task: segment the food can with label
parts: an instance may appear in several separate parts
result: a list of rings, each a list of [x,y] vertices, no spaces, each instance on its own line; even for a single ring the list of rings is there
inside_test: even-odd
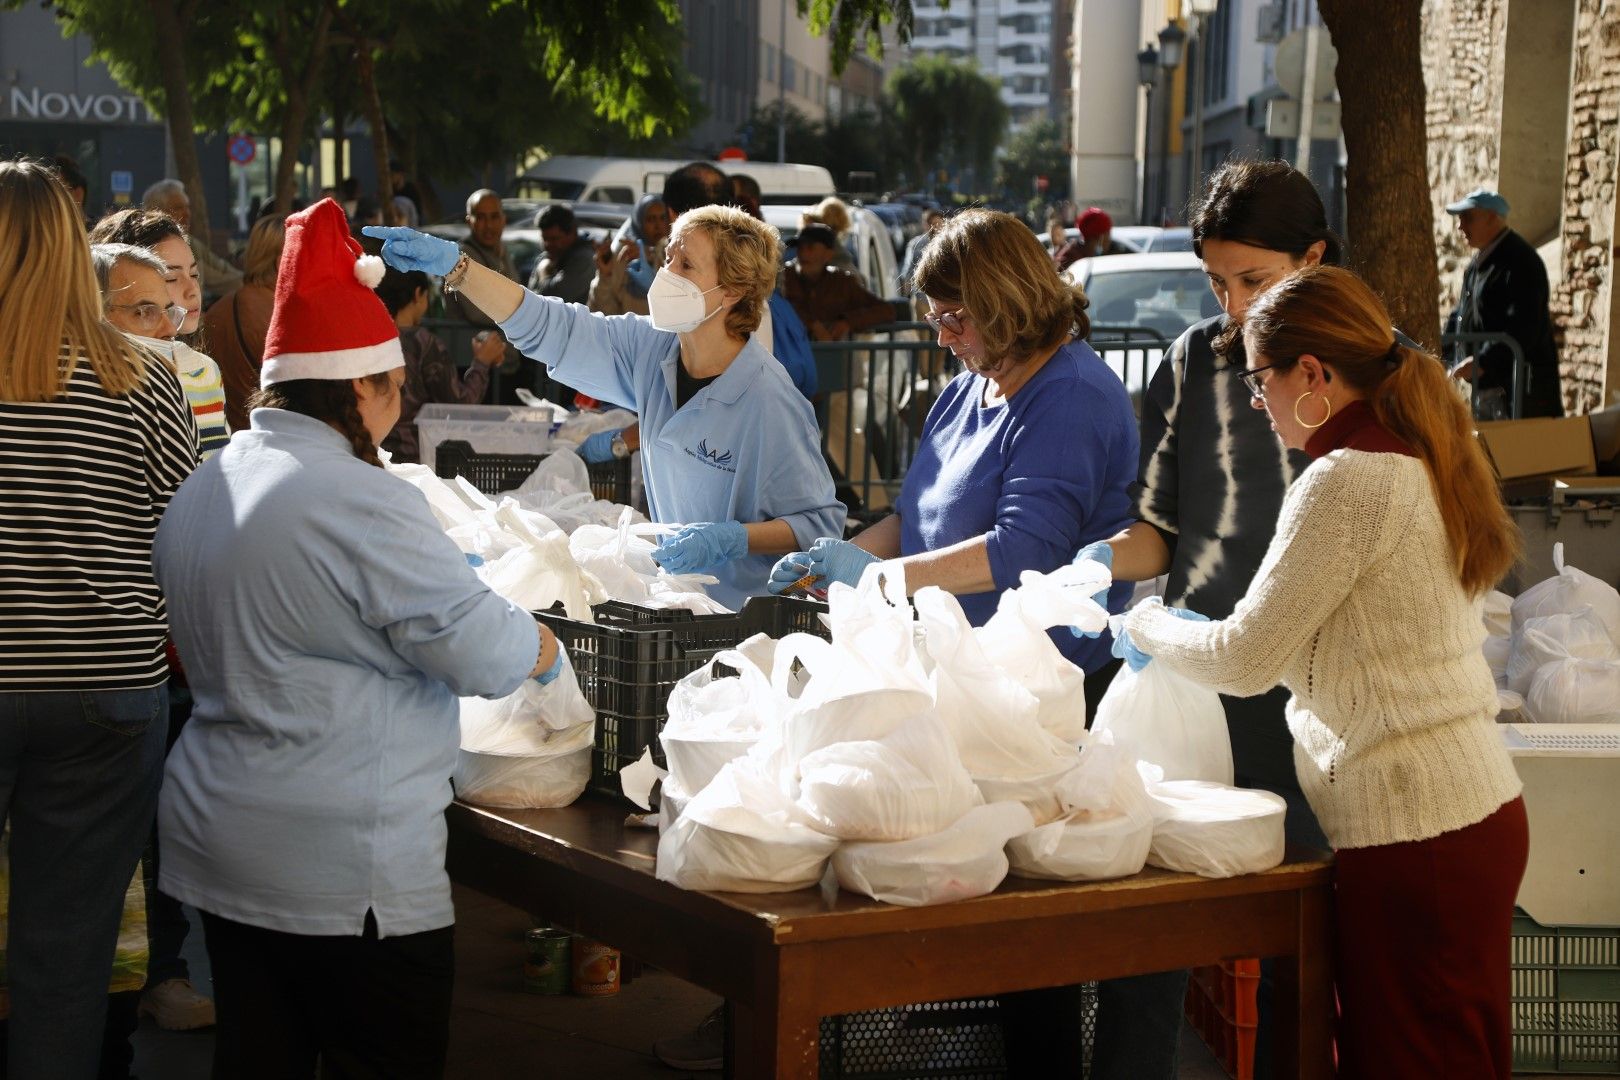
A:
[[[581,936],[574,936],[572,943],[572,993],[582,996],[611,996],[619,992],[621,956],[617,949]]]
[[[525,937],[526,955],[523,967],[523,985],[525,990],[532,993],[557,995],[565,993],[569,989],[571,971],[570,956],[571,935],[568,931],[549,927],[540,927],[527,931]]]

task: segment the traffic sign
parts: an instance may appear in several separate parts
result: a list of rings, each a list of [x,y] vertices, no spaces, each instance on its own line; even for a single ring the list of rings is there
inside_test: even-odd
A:
[[[229,158],[238,165],[248,165],[256,158],[256,142],[247,135],[239,134],[231,137],[227,145],[227,153]]]
[[[1272,99],[1267,105],[1265,133],[1269,138],[1286,139],[1295,139],[1299,138],[1301,122],[1300,102],[1292,99]],[[1310,138],[1317,140],[1335,140],[1340,136],[1342,114],[1340,102],[1316,102],[1312,112]]]
[[[1337,53],[1328,35],[1316,27],[1294,30],[1277,46],[1273,65],[1276,81],[1290,97],[1299,98],[1305,93],[1305,70],[1308,36],[1318,37],[1313,85],[1315,99],[1330,97],[1335,89],[1335,76]]]

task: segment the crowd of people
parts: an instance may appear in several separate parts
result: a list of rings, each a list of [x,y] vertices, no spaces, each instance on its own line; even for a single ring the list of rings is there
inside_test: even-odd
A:
[[[893,318],[840,264],[848,208],[823,202],[799,224],[793,261],[760,215],[758,190],[704,162],[674,170],[613,243],[592,245],[565,207],[540,215],[545,254],[525,288],[503,244],[500,195],[475,191],[461,244],[376,219],[329,199],[254,223],[238,283],[203,313],[214,269],[190,241],[177,203],[116,212],[90,229],[58,172],[23,159],[0,163],[0,552],[0,766],[9,826],[8,1052],[12,1076],[119,1076],[138,1008],[171,1027],[216,1023],[216,1076],[314,1076],[438,1077],[444,1070],[453,964],[444,818],[458,736],[456,701],[568,676],[565,651],[535,618],[487,590],[411,488],[382,469],[379,450],[414,458],[413,414],[427,401],[482,401],[494,371],[517,353],[570,394],[631,409],[639,424],[586,442],[587,461],[639,454],[650,517],[675,528],[653,555],[668,572],[713,574],[722,604],[902,564],[908,588],[944,587],[979,626],[1021,574],[1091,558],[1113,569],[1108,610],[1123,612],[1136,582],[1166,576],[1164,596],[1132,608],[1117,638],[1053,631],[1095,704],[1121,665],[1162,664],[1224,693],[1238,783],[1284,796],[1289,839],[1336,851],[1340,1076],[1509,1075],[1509,923],[1528,844],[1518,781],[1494,731],[1495,687],[1480,650],[1479,601],[1517,556],[1516,537],[1447,369],[1401,333],[1373,292],[1349,270],[1310,180],[1281,162],[1231,162],[1210,177],[1190,219],[1194,246],[1223,312],[1182,334],[1151,379],[1138,421],[1124,387],[1087,343],[1087,300],[1022,221],[987,209],[940,216],[907,254],[908,280],[939,343],[962,367],[932,406],[893,513],[849,538],[796,350]],[[1184,971],[1102,983],[1091,1076],[1173,1079]],[[1078,1075],[1081,1023],[1075,987],[1004,998],[1012,1076]],[[121,912],[148,841],[156,868],[148,990],[108,996]],[[464,373],[421,322],[436,284],[484,332]],[[215,981],[212,1001],[192,987],[179,956],[184,902],[199,912]],[[719,1024],[659,1048],[679,1067],[719,1067]]]

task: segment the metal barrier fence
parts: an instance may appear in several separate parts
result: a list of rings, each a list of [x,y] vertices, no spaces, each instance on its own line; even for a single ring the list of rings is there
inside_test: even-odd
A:
[[[1476,381],[1473,385],[1471,395],[1473,412],[1476,419],[1519,419],[1523,417],[1524,394],[1529,378],[1529,368],[1521,346],[1511,335],[1498,332],[1445,333],[1441,339],[1441,355],[1450,368],[1455,362],[1450,358],[1470,346],[1501,344],[1508,346],[1513,358],[1511,387],[1506,404],[1507,416],[1489,415],[1495,411],[1489,398],[1483,395]],[[1467,355],[1477,354],[1478,348],[1470,348]]]

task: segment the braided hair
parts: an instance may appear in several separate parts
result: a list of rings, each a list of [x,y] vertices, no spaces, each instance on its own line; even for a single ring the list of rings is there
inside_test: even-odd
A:
[[[352,383],[348,380],[320,379],[298,379],[262,387],[251,395],[247,403],[248,409],[275,408],[301,414],[328,423],[348,439],[355,456],[373,466],[382,467],[376,446],[359,413],[358,402]],[[389,372],[380,372],[364,377],[373,388],[381,393],[393,388]]]

